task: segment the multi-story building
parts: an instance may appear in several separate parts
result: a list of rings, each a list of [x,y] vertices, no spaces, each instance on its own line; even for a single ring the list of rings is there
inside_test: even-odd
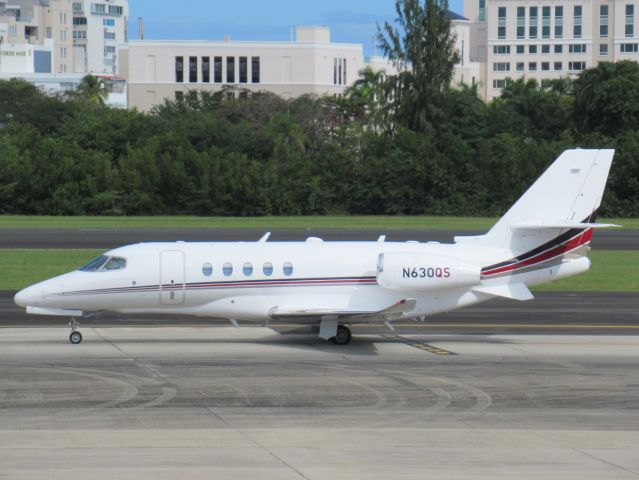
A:
[[[594,67],[601,61],[616,61],[626,59],[639,61],[639,33],[636,25],[639,12],[639,1],[628,0],[466,0],[465,5],[465,14],[471,21],[472,52],[471,59],[484,63],[482,79],[482,96],[488,100],[499,96],[508,78],[531,77],[539,80],[575,76],[584,69]]]
[[[295,42],[236,41],[132,41],[120,49],[120,73],[128,80],[129,106],[147,110],[168,98],[173,99],[193,90],[218,91],[225,87],[231,86],[253,91],[266,90],[287,98],[309,93],[324,95],[340,94],[358,78],[358,72],[364,67],[363,46],[359,44],[340,44],[331,42],[329,29],[321,27],[297,27]]]
[[[118,69],[118,46],[128,42],[128,0],[84,0],[72,2],[73,18],[73,29],[74,71],[98,74],[116,74]]]
[[[72,71],[73,57],[71,30],[72,15],[71,10],[71,0],[0,0],[0,47],[5,53],[0,55],[6,59],[4,71],[8,73],[20,73],[20,69],[16,62],[9,62],[12,56],[14,61],[18,56],[26,55],[27,63],[24,67],[26,73],[43,72],[50,73],[64,73]],[[50,69],[44,71],[44,59],[49,56]],[[33,63],[27,60],[30,55],[34,56]],[[7,70],[7,65],[12,65],[11,70]]]

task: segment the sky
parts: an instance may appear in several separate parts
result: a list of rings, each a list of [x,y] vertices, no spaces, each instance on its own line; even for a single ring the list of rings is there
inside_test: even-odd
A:
[[[193,0],[129,0],[130,16],[129,35],[131,39],[138,39],[138,17],[143,17],[145,24],[145,39],[186,40],[222,40],[226,34],[235,40],[265,40],[286,41],[290,40],[291,25],[312,25],[331,27],[332,41],[340,43],[360,43],[364,45],[366,56],[376,55],[374,36],[377,30],[376,24],[396,19],[395,0]],[[460,14],[463,9],[463,0],[450,0],[450,8]]]

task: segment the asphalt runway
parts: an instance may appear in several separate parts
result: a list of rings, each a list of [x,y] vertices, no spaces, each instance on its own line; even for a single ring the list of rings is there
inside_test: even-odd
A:
[[[114,248],[119,246],[141,242],[164,241],[257,241],[265,232],[261,230],[242,229],[87,229],[0,229],[0,248]],[[388,241],[406,241],[413,240],[423,242],[431,241],[444,242],[452,242],[455,235],[466,236],[483,234],[483,231],[405,230],[374,231],[370,230],[309,230],[276,230],[272,232],[271,241],[300,241],[312,236],[335,241],[374,241],[381,235],[386,235]],[[639,250],[639,230],[605,230],[595,232],[592,243],[593,248],[604,250]]]
[[[639,335],[534,335],[366,334],[356,336],[352,344],[341,348],[308,336],[280,335],[269,328],[195,327],[86,327],[82,345],[69,345],[56,328],[0,328],[0,479],[96,480],[162,479],[424,479],[432,476],[441,479],[636,479],[639,474]]]

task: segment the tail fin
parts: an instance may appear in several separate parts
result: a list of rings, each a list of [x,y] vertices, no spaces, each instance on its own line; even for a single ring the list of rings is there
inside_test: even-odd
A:
[[[578,228],[591,228],[600,205],[614,154],[614,150],[588,150],[574,149],[564,151],[494,226],[487,234],[477,237],[457,237],[455,242],[502,248],[522,252],[543,244],[555,237],[563,230]]]

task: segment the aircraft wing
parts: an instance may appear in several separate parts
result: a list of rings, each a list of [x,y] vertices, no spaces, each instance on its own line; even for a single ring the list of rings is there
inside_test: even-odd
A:
[[[342,320],[354,320],[365,321],[369,319],[377,319],[390,320],[401,317],[403,314],[414,310],[416,303],[415,299],[410,298],[400,300],[386,308],[381,310],[334,309],[305,307],[300,308],[282,307],[274,307],[270,312],[270,318],[278,320],[306,319],[307,320],[315,319],[319,321],[328,318]]]

